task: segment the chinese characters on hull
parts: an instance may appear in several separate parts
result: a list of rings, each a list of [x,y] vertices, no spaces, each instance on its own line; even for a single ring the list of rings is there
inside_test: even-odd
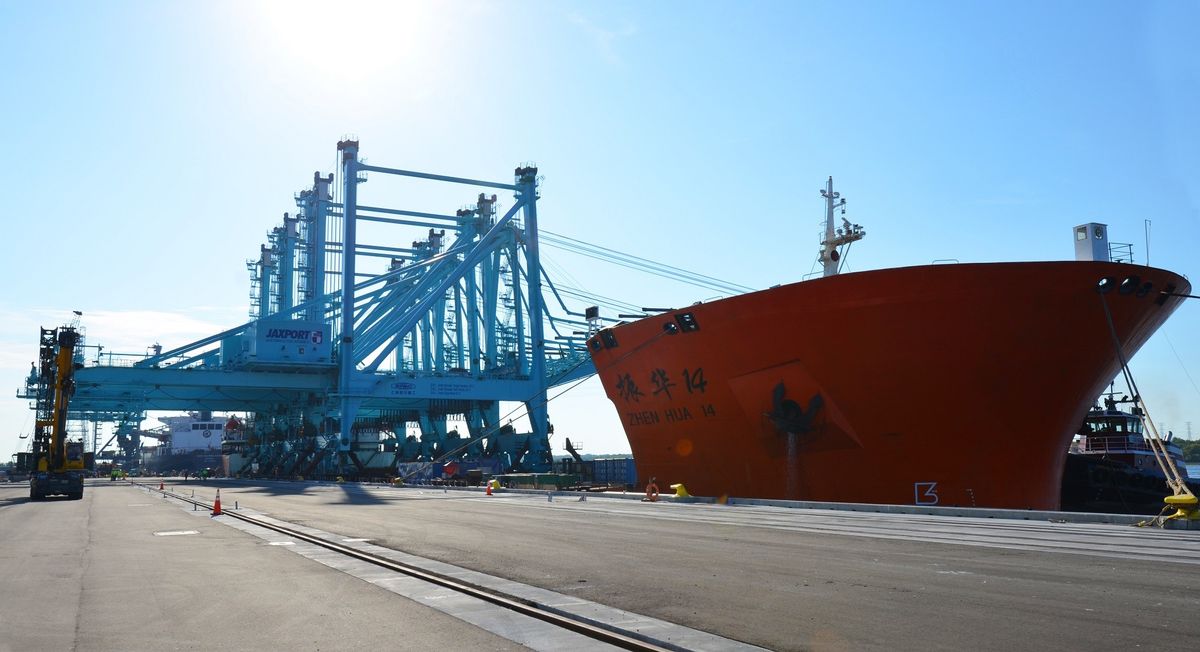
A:
[[[641,426],[692,420],[697,414],[706,418],[716,417],[716,409],[710,402],[692,406],[673,404],[678,400],[686,398],[679,390],[681,386],[689,396],[705,395],[708,383],[705,378],[703,367],[689,367],[682,369],[677,376],[663,368],[655,368],[645,377],[651,388],[650,398],[672,403],[660,411],[652,409],[634,411],[626,413],[626,423],[631,426]],[[631,373],[618,374],[615,387],[617,396],[628,404],[640,404],[646,395],[639,387],[636,380]]]
[[[649,381],[654,387],[653,396],[665,395],[668,400],[674,399],[671,393],[671,388],[677,387],[678,383],[674,381],[667,370],[660,368],[656,368],[649,373]],[[697,367],[693,370],[689,368],[682,369],[681,374],[687,394],[701,394],[705,393],[707,385],[702,367]],[[642,396],[630,374],[627,373],[618,377],[617,389],[620,396],[627,401],[632,400],[636,402]]]
[[[630,374],[628,373],[619,376],[616,387],[618,394],[626,401],[640,402],[640,399],[643,395]]]

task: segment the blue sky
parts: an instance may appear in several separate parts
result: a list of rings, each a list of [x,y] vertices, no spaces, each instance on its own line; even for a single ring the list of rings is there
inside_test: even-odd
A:
[[[0,3],[1,172],[6,183],[0,316],[0,385],[17,388],[36,355],[37,326],[55,326],[82,309],[91,342],[138,353],[151,343],[178,344],[244,321],[250,280],[245,265],[315,171],[333,172],[336,140],[355,135],[369,163],[506,181],[517,164],[535,160],[545,178],[538,212],[544,229],[755,287],[794,281],[813,271],[823,207],[817,191],[830,174],[869,236],[851,252],[850,270],[933,262],[1067,259],[1073,256],[1071,227],[1089,221],[1108,223],[1112,240],[1134,243],[1137,262],[1145,262],[1145,219],[1151,219],[1150,263],[1194,277],[1200,243],[1200,61],[1197,48],[1200,5],[1194,2],[653,2],[208,3],[120,2]],[[1186,303],[1132,363],[1156,419],[1179,433],[1189,420],[1200,437],[1200,301]],[[591,291],[642,305],[681,305],[712,297],[712,292],[641,277],[547,249],[548,265]],[[556,431],[596,453],[629,450],[612,407],[594,381],[550,404]],[[473,196],[371,184],[361,192],[382,204],[444,212],[471,202]],[[33,421],[23,401],[0,403],[0,455],[17,449]]]

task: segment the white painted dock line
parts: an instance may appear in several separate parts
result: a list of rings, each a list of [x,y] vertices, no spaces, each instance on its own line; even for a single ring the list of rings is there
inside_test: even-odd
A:
[[[803,510],[815,510],[888,514],[902,514],[947,517],[1124,525],[1134,525],[1152,518],[1147,515],[1141,515],[988,508],[826,502],[730,497],[721,503],[716,498],[697,496],[678,498],[664,493],[658,502],[663,504],[722,504],[726,506],[759,506]],[[638,492],[578,492],[549,489],[504,489],[495,490],[495,496],[514,495],[530,495],[561,500],[587,502],[578,499],[626,500],[641,502],[644,496]],[[406,485],[399,487],[382,484],[335,483],[316,481],[306,481],[298,484],[320,487],[324,486],[367,491],[421,491],[433,494],[484,494],[484,487],[447,487],[427,485]],[[1189,524],[1175,522],[1170,529],[1200,530],[1200,521]],[[291,481],[231,480],[251,485],[276,483],[297,484]]]

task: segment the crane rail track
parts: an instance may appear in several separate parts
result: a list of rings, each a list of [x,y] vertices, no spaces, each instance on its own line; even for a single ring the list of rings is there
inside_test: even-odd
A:
[[[621,629],[588,620],[527,599],[471,584],[414,566],[347,546],[291,528],[232,511],[222,510],[222,515],[277,532],[314,545],[475,598],[602,642],[627,650],[664,652],[669,651],[679,652],[688,649],[664,641],[652,639],[636,632]],[[209,510],[213,510],[214,504],[138,482],[130,482],[130,484]]]

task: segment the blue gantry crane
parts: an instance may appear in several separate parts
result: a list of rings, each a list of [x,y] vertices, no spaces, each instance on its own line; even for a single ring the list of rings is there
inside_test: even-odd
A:
[[[339,175],[314,173],[312,185],[296,195],[297,213],[285,216],[248,266],[252,273],[250,321],[180,347],[134,356],[98,351],[95,361],[77,370],[72,418],[115,423],[127,438],[149,410],[246,412],[247,420],[230,420],[223,434],[233,473],[251,470],[287,476],[394,474],[406,464],[489,459],[496,471],[546,471],[551,466],[548,388],[580,379],[594,372],[585,348],[586,336],[604,321],[593,306],[573,310],[543,271],[539,256],[537,167],[516,167],[513,182],[493,182],[369,165],[360,159],[358,141],[339,141]],[[374,205],[359,200],[359,188],[369,174],[475,188],[474,203],[449,215]],[[519,433],[501,409],[501,401],[523,404],[529,431]],[[498,192],[512,192],[513,203],[501,212]],[[385,237],[359,238],[364,223]]]

